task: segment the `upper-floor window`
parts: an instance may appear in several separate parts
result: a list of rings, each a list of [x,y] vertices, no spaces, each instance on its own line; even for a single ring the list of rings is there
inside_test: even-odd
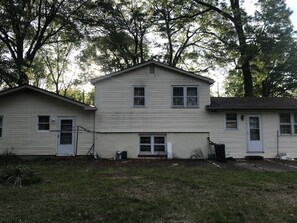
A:
[[[50,129],[50,116],[38,116],[38,130],[41,131],[49,131]]]
[[[173,86],[172,89],[172,106],[175,107],[198,107],[198,86]]]
[[[238,125],[237,114],[235,113],[227,113],[226,116],[226,129],[230,130],[234,130],[238,129]]]
[[[145,87],[141,86],[138,86],[134,87],[134,107],[145,107]]]
[[[3,124],[3,116],[0,116],[0,138],[2,138]]]

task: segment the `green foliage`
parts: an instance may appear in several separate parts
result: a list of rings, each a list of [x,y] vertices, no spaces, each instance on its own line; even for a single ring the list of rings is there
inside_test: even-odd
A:
[[[37,176],[36,172],[26,165],[18,165],[16,166],[6,166],[0,173],[0,184],[8,185],[12,185],[13,187],[17,186],[21,187],[24,185],[29,185],[39,183],[43,180],[38,176]]]
[[[0,162],[5,163],[15,163],[19,161],[19,158],[18,157],[14,152],[10,151],[7,149],[6,151],[1,154],[0,155]]]
[[[296,96],[296,72],[297,68],[296,55],[297,44],[294,38],[293,27],[290,20],[291,11],[287,8],[285,0],[256,0],[257,9],[254,15],[250,15],[243,9],[243,1],[237,0],[197,0],[189,1],[183,0],[119,1],[111,0],[83,1],[77,0],[37,1],[14,0],[10,1],[0,1],[0,18],[2,22],[0,26],[0,87],[12,87],[30,82],[37,86],[44,86],[57,93],[71,91],[84,83],[94,72],[90,68],[95,64],[99,65],[104,74],[123,69],[150,59],[156,59],[173,66],[178,66],[198,73],[204,71],[213,71],[220,72],[219,68],[224,67],[230,71],[226,83],[226,94],[231,95],[250,95],[254,92],[254,96]],[[77,48],[80,43],[84,50],[78,56],[83,73],[74,78],[65,77],[69,63],[69,57]],[[69,94],[73,98],[82,98],[77,94]]]
[[[73,88],[68,88],[70,89],[63,90],[59,92],[59,94],[72,99],[75,100],[79,101],[86,104],[93,105],[94,103],[94,92],[95,90],[93,89],[89,92],[85,92],[79,89]]]
[[[52,42],[57,35],[65,37],[59,41],[71,42],[81,37],[79,30],[78,25],[75,21],[75,16],[85,3],[85,1],[75,0],[64,1],[60,0],[56,1],[51,1],[47,0],[43,1],[12,0],[10,1],[0,1],[0,47],[2,50],[1,58],[4,63],[0,63],[0,70],[5,71],[6,72],[0,72],[0,82],[4,83],[9,86],[25,84],[29,82],[29,73],[37,53],[44,45]],[[8,68],[7,64],[12,64]]]
[[[142,62],[148,59],[147,40],[145,36],[146,35],[151,24],[150,16],[146,9],[146,5],[145,1],[121,1],[120,3],[112,0],[107,1],[99,1],[96,3],[89,5],[90,15],[91,15],[86,24],[89,30],[96,30],[100,29],[100,32],[90,31],[89,43],[87,45],[83,53],[82,61],[84,62],[83,67],[87,61],[87,63],[97,63],[102,66],[102,70],[105,72],[111,72],[131,66]]]
[[[251,51],[249,54],[251,55],[251,67],[253,79],[254,91],[254,96],[262,96],[266,97],[271,96],[292,96],[296,95],[297,81],[297,62],[296,55],[297,43],[292,36],[294,36],[293,27],[290,20],[291,11],[286,6],[285,1],[272,0],[266,1],[259,0],[257,5],[258,9],[250,22],[250,25],[247,31],[249,36]],[[242,96],[242,75],[235,71],[230,71],[229,75],[226,82],[226,93],[231,96]]]

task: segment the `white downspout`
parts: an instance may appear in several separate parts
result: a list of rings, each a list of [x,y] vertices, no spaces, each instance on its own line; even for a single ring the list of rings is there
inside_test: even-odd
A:
[[[96,148],[95,150],[96,146],[96,133],[95,131],[96,127],[95,123],[96,123],[95,119],[96,115],[96,111],[94,112],[93,123],[93,154],[95,159],[99,158],[97,157]]]
[[[95,103],[96,105],[95,100],[96,91],[96,87],[95,85],[94,100],[94,104],[95,108],[93,116],[93,155],[96,160],[98,158],[96,150],[96,113],[97,109]]]

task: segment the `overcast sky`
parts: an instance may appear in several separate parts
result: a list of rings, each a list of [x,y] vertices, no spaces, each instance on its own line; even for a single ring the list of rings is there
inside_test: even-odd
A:
[[[291,20],[295,28],[296,31],[297,29],[297,0],[286,0],[287,5],[293,12],[293,14],[291,16]],[[253,14],[254,6],[254,4],[258,1],[256,0],[245,0],[245,4],[247,9],[248,7],[248,13],[249,11],[252,15]]]
[[[291,20],[295,27],[295,30],[297,30],[297,1],[295,0],[286,0],[287,4],[288,7],[293,11],[293,15],[291,16]]]

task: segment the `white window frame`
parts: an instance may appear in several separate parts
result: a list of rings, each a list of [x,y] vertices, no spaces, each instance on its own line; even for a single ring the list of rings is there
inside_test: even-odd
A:
[[[232,131],[238,130],[238,126],[239,124],[238,119],[238,115],[237,113],[233,113],[229,112],[231,113],[226,113],[225,116],[225,129],[229,131],[230,129],[231,131],[234,130]],[[229,115],[236,115],[236,120],[228,120],[227,117]],[[236,123],[236,128],[232,128],[228,127],[228,123]]]
[[[49,132],[50,130],[50,115],[38,115],[37,118],[37,131],[40,132]],[[40,117],[47,117],[49,118],[48,122],[40,122],[40,118],[39,120]],[[39,127],[40,124],[48,124],[49,128],[47,129],[40,129],[40,125]]]
[[[297,112],[293,112],[295,113],[292,113],[293,119],[293,131],[292,131],[294,135],[297,135]]]
[[[176,85],[172,86],[172,96],[171,98],[172,108],[199,108],[199,86],[197,85]],[[197,105],[195,106],[188,106],[187,103],[189,97],[196,97],[197,99]],[[187,91],[188,88],[196,88],[197,90],[197,96],[188,96]],[[174,96],[174,88],[183,88],[183,96]],[[183,105],[174,105],[174,97],[183,97]]]
[[[133,107],[136,108],[145,108],[146,106],[146,87],[142,85],[137,85],[139,86],[133,86]],[[144,90],[144,96],[135,96],[135,88],[143,88]],[[142,97],[144,101],[144,105],[135,105],[135,98],[141,98],[142,100]]]
[[[3,117],[4,116],[0,115],[0,121],[1,119],[0,124],[0,139],[4,138],[3,137]]]
[[[281,136],[286,136],[297,135],[297,131],[294,130],[297,130],[297,112],[281,112],[283,113],[279,113],[279,132]],[[284,114],[289,115],[290,119],[290,122],[284,123],[281,122],[281,115]],[[289,126],[290,128],[290,133],[282,133],[281,130],[281,126]],[[295,120],[295,116],[296,114],[296,118]]]
[[[167,138],[165,134],[140,134],[139,137],[139,154],[144,155],[166,155],[167,151]],[[150,143],[148,144],[147,143],[141,144],[141,137],[150,137]],[[151,149],[150,151],[141,151],[141,145],[146,145],[150,145]],[[164,144],[156,143],[155,142],[155,137],[163,137],[164,139]],[[164,146],[164,151],[155,151],[155,146],[158,146],[156,145],[160,145]]]

